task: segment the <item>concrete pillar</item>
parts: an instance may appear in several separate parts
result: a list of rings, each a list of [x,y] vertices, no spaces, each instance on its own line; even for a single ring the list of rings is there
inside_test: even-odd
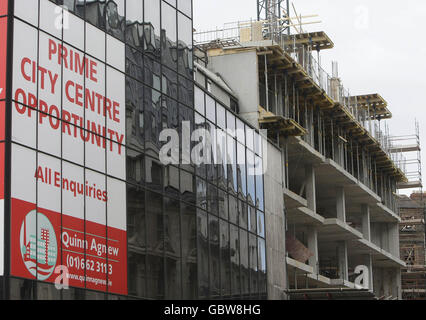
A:
[[[367,267],[369,271],[369,288],[372,292],[374,288],[373,287],[373,266],[372,258],[371,254],[367,254],[362,256],[363,265],[367,266]]]
[[[314,146],[314,110],[313,108],[309,108],[308,121],[308,126],[309,144],[312,146]]]
[[[318,232],[316,228],[311,226],[307,228],[308,239],[308,248],[313,254],[313,256],[309,258],[309,264],[313,269],[315,274],[319,273],[318,266],[319,257],[318,252]]]
[[[284,99],[282,89],[282,85],[279,85],[278,88],[278,96],[277,113],[279,115],[284,116],[284,112],[283,103]]]
[[[339,273],[340,279],[347,280],[348,280],[348,263],[347,246],[347,242],[345,241],[341,241],[337,243],[338,261]]]
[[[361,206],[362,226],[362,231],[363,235],[366,240],[371,241],[371,234],[370,215],[370,207],[367,205],[365,204]]]
[[[380,229],[380,236],[381,248],[384,250],[389,252],[389,238],[388,225],[385,223],[380,223],[379,226],[380,226],[379,231]]]
[[[346,211],[345,196],[345,192],[343,187],[340,187],[336,189],[336,207],[337,219],[341,220],[341,221],[346,223]]]
[[[399,299],[397,300],[402,300],[402,289],[401,274],[401,270],[400,268],[396,268],[395,271],[395,291],[396,289],[395,296]]]
[[[384,294],[386,297],[393,296],[392,275],[391,269],[387,268],[383,268],[383,284]]]
[[[316,213],[316,189],[315,168],[311,165],[307,165],[305,168],[305,178],[306,198],[308,206],[309,209]]]
[[[399,224],[397,223],[393,223],[388,225],[388,231],[389,247],[389,251],[392,255],[396,257],[400,257],[399,240]]]

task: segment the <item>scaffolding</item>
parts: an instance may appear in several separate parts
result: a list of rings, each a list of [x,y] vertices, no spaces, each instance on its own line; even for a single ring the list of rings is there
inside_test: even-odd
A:
[[[390,150],[393,155],[397,155],[395,160],[401,168],[402,167],[406,174],[408,182],[398,184],[398,190],[407,189],[415,189],[422,190],[422,166],[421,153],[420,130],[419,122],[416,119],[415,124],[415,133],[411,135],[394,136],[390,137]],[[398,155],[405,155],[399,158]]]
[[[425,207],[426,204],[424,192],[414,192],[410,197],[404,196],[399,196],[399,205],[400,215],[402,220],[400,224],[400,251],[401,257],[408,267],[402,269],[401,280],[402,284],[403,298],[406,300],[426,300],[426,265],[425,254],[426,250],[425,217],[426,212]]]
[[[393,154],[403,154],[404,156],[398,160],[405,170],[408,182],[400,182],[397,186],[398,190],[403,190],[410,189],[414,191],[409,198],[403,195],[399,196],[399,213],[402,220],[400,224],[400,253],[401,257],[406,263],[407,267],[403,269],[401,277],[403,294],[403,298],[407,300],[426,300],[426,264],[425,255],[426,249],[425,216],[426,212],[425,207],[426,203],[423,191],[422,176],[421,144],[420,139],[420,128],[419,123],[416,119],[415,124],[415,133],[411,135],[394,136],[390,138],[390,149]]]

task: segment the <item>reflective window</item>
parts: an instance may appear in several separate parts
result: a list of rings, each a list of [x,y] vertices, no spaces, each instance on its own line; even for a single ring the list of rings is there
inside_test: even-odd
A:
[[[160,47],[160,0],[144,0],[144,15],[145,13],[144,36],[145,44],[144,46],[145,52],[149,54],[154,56],[159,57]]]
[[[249,284],[250,280],[249,259],[248,232],[240,228],[240,248],[241,270],[241,293],[244,298],[248,297],[250,293]]]
[[[192,0],[177,0],[178,5],[178,9],[188,16],[188,17],[192,17]]]
[[[231,272],[230,249],[230,243],[229,226],[228,221],[220,220],[220,256],[221,264],[220,262],[221,268],[221,295],[226,298],[230,297],[231,289]]]
[[[262,286],[266,280],[266,272],[260,272],[259,260],[263,253],[262,248],[258,249],[258,239],[263,240],[265,236],[264,221],[263,160],[258,145],[255,149],[254,136],[258,136],[257,132],[246,124],[200,88],[195,86],[195,127],[199,129],[206,129],[208,134],[212,137],[212,154],[215,164],[203,165],[196,168],[197,207],[203,208],[200,220],[203,229],[207,219],[209,244],[208,261],[209,271],[208,276],[199,274],[202,279],[200,298],[225,298],[229,297],[238,298],[265,298],[266,294]],[[229,252],[224,248],[229,242]],[[219,269],[220,281],[216,276]],[[209,288],[205,287],[204,283],[209,283]],[[215,244],[219,236],[219,245]],[[249,142],[246,146],[246,136]],[[201,241],[199,237],[199,246]]]
[[[169,5],[165,2],[162,2],[162,27],[161,40],[162,45],[161,47],[162,59],[162,63],[174,70],[178,69],[177,68],[177,49],[176,10]]]
[[[116,0],[112,1],[108,1],[105,8],[106,12],[106,31],[113,36],[123,41],[124,41],[124,34],[126,25],[125,18],[125,0]]]
[[[267,270],[266,257],[266,247],[265,240],[260,238],[258,238],[258,256],[259,284],[259,291],[262,296],[262,298],[266,297],[267,291],[267,283],[266,274]]]
[[[206,95],[206,118],[210,121],[214,123],[216,123],[216,105],[214,99],[213,99],[208,95]]]
[[[249,236],[249,249],[250,271],[250,289],[251,297],[256,299],[259,295],[258,286],[258,263],[257,242],[257,238],[255,235],[251,234]]]
[[[200,298],[208,298],[210,294],[209,286],[209,253],[208,230],[208,224],[207,213],[201,210],[197,210],[197,246],[198,258],[197,262],[198,274],[198,294]]]
[[[184,15],[178,12],[178,58],[179,72],[188,78],[193,78],[193,63],[192,32],[193,28],[192,25],[192,21]]]
[[[234,226],[235,225],[230,225],[230,242],[231,264],[231,283],[232,297],[240,297],[241,293],[240,270],[240,248],[239,231],[238,227]]]
[[[254,164],[255,160],[255,156],[253,152],[248,149],[247,150],[247,186],[248,196],[247,194],[249,204],[254,206],[255,204],[256,199],[255,192],[255,168]]]
[[[256,194],[256,207],[261,210],[264,211],[264,205],[265,207],[264,201],[264,197],[263,176],[263,162],[261,158],[257,156],[256,155],[255,166],[255,174]]]
[[[163,200],[163,195],[148,191],[146,194],[148,200],[146,203],[146,222],[149,227],[149,232],[147,232],[147,297],[155,299],[163,299],[165,295],[165,281],[164,276],[165,272],[164,267],[164,258],[163,258],[165,250],[164,243],[164,229]]]
[[[219,226],[219,219],[210,215],[209,218],[209,238],[210,256],[209,260],[210,268],[209,266],[210,274],[210,296],[212,299],[220,297],[220,264],[221,266],[220,257],[220,249]]]
[[[195,109],[197,112],[203,116],[205,115],[205,95],[203,91],[200,88],[196,87],[195,88]]]
[[[182,230],[181,228],[182,244],[182,290],[183,294],[182,298],[186,300],[191,299],[196,299],[197,297],[198,284],[197,275],[197,216],[195,208],[185,204],[181,204],[181,222]]]
[[[165,265],[165,272],[166,276],[165,285],[165,299],[181,299],[181,290],[182,286],[181,281],[181,241],[180,237],[181,233],[180,214],[180,210],[179,200],[167,198],[165,199],[164,222],[164,237]]]

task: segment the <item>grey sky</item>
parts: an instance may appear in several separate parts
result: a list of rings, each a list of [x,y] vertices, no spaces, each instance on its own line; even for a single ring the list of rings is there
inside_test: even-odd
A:
[[[388,122],[392,135],[403,135],[414,134],[414,123],[416,118],[420,123],[422,145],[426,146],[426,104],[424,98],[426,91],[426,45],[422,35],[426,28],[426,1],[412,0],[401,1],[391,0],[350,0],[294,0],[293,2],[299,14],[305,15],[318,14],[319,18],[313,18],[309,21],[322,21],[322,23],[303,27],[307,31],[325,31],[335,43],[335,48],[322,53],[322,64],[331,75],[331,60],[339,61],[339,75],[345,87],[353,94],[380,93],[387,101],[394,117]],[[256,18],[256,0],[194,0],[194,28],[198,31],[208,30],[223,26],[224,23]],[[424,170],[426,167],[426,147],[423,152]]]

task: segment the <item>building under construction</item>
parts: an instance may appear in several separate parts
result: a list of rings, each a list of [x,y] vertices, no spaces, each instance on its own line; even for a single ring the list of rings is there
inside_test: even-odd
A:
[[[316,15],[301,17],[284,1],[258,0],[258,20],[226,24],[223,29],[195,33],[196,82],[225,104],[231,104],[239,116],[258,129],[267,129],[268,147],[268,170],[265,175],[265,230],[276,230],[266,234],[268,298],[276,299],[402,299],[401,268],[407,264],[400,259],[399,230],[401,219],[398,213],[397,188],[417,187],[421,181],[413,182],[406,173],[406,161],[402,156],[403,151],[396,148],[385,121],[393,116],[385,99],[373,90],[361,95],[353,95],[344,86],[339,76],[337,63],[333,63],[331,75],[320,64],[321,51],[333,49],[334,43],[324,31],[308,32],[303,31],[304,22]]]

